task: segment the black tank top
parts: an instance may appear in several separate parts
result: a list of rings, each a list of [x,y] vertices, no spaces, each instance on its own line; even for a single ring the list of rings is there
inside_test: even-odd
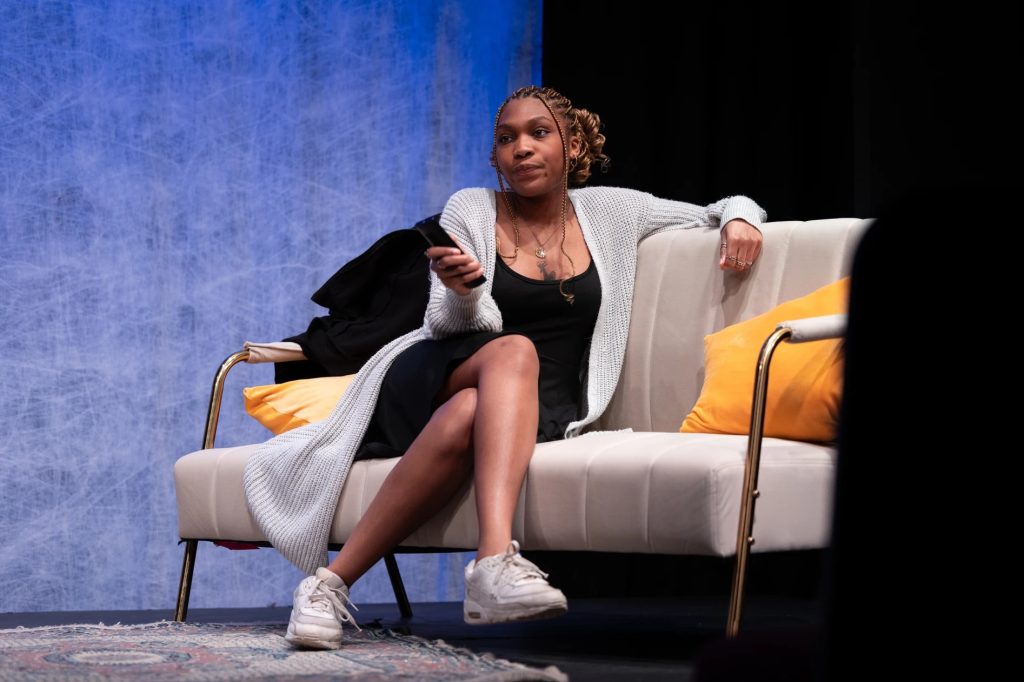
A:
[[[568,423],[580,418],[582,360],[593,332],[601,301],[601,284],[593,259],[585,272],[566,281],[563,289],[576,295],[571,306],[559,292],[559,280],[548,281],[529,278],[513,271],[498,254],[492,295],[502,314],[504,330],[520,333],[531,339],[536,347],[540,362],[539,391],[540,424],[538,430],[538,442],[562,439]]]

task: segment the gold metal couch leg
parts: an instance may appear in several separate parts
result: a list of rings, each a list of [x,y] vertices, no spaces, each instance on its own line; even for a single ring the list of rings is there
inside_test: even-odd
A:
[[[741,621],[746,573],[751,547],[754,543],[753,530],[755,504],[759,493],[757,486],[765,413],[770,360],[778,344],[791,335],[791,329],[783,327],[774,331],[763,344],[757,364],[747,451],[736,546],[736,561],[731,590],[726,635],[731,638],[738,634]]]
[[[224,386],[228,372],[235,365],[249,358],[249,350],[244,350],[232,354],[224,360],[214,377],[203,440],[203,449],[208,449],[214,446]],[[186,545],[179,585],[179,590],[175,614],[175,621],[183,623],[187,615],[191,585],[194,569],[198,540],[185,540]]]
[[[187,616],[191,585],[198,542],[197,540],[185,540],[185,550],[179,586],[177,605],[175,615],[175,621],[180,622],[184,622]]]
[[[738,634],[741,622],[744,589],[747,567],[751,548],[754,543],[753,528],[756,501],[759,497],[758,480],[761,450],[763,437],[770,363],[777,346],[782,342],[799,343],[844,337],[846,327],[846,314],[837,314],[781,322],[766,340],[761,349],[756,369],[749,436],[736,545],[736,563],[731,592],[726,634],[731,638]]]

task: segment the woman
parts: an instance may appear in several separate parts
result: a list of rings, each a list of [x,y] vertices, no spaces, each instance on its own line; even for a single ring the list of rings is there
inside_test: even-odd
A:
[[[574,436],[600,416],[615,389],[624,353],[639,240],[667,228],[722,226],[720,268],[747,270],[760,255],[762,211],[746,197],[732,197],[707,207],[659,199],[642,192],[617,188],[567,189],[586,182],[593,164],[607,165],[599,118],[549,88],[528,87],[516,91],[500,106],[496,119],[491,162],[497,171],[500,191],[465,189],[450,197],[440,222],[462,249],[427,248],[433,276],[424,327],[392,342],[366,364],[328,420],[275,438],[251,459],[246,471],[246,493],[252,512],[272,543],[299,566],[312,567],[317,544],[324,546],[342,481],[353,458],[402,455],[337,557],[298,585],[286,638],[298,647],[337,648],[342,640],[342,622],[354,622],[345,606],[349,587],[385,554],[433,515],[473,476],[480,530],[478,552],[466,568],[465,622],[488,623],[556,616],[568,610],[564,596],[539,568],[521,556],[511,533],[513,514],[535,443]],[[295,491],[317,498],[298,513],[304,524],[295,524]],[[484,286],[466,286],[484,274]],[[319,522],[320,531],[310,532],[311,520]]]

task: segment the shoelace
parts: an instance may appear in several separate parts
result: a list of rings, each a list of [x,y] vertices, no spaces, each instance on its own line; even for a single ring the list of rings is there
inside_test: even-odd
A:
[[[494,577],[494,586],[505,580],[509,584],[520,584],[525,581],[541,579],[545,581],[548,575],[537,566],[518,553],[518,544],[514,540],[502,558],[500,566]]]
[[[354,610],[359,611],[343,591],[339,589],[332,588],[321,580],[317,584],[309,596],[309,607],[324,613],[330,613],[344,623],[350,623],[361,633],[361,629],[342,601],[343,598]]]

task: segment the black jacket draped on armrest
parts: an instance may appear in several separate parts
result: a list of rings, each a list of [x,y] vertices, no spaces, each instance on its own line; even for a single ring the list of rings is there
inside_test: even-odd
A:
[[[411,228],[394,231],[384,235],[366,251],[343,266],[310,298],[330,311],[328,315],[314,318],[304,333],[283,340],[299,343],[307,357],[306,361],[275,363],[275,379],[277,383],[313,377],[353,374],[379,349],[397,337],[422,326],[429,293],[429,261],[424,255],[427,244],[419,232]],[[416,224],[440,221],[439,213]]]

